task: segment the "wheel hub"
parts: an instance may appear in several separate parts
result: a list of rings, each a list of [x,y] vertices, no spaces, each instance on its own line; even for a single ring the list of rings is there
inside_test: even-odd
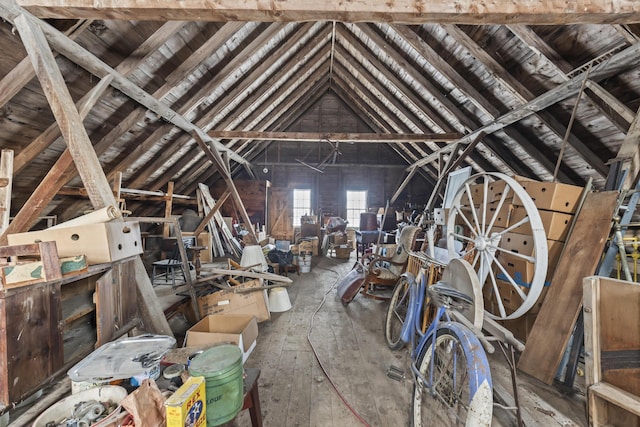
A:
[[[479,250],[480,251],[485,251],[489,245],[491,241],[487,238],[483,236],[478,236],[474,241],[475,245],[475,249]]]

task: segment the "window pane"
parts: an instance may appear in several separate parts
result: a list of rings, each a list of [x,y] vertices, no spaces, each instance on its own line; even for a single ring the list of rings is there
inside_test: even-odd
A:
[[[293,189],[293,226],[301,226],[301,216],[311,214],[311,189]]]
[[[360,213],[366,212],[367,202],[367,191],[351,191],[347,190],[346,195],[346,199],[347,221],[349,222],[349,226],[354,227],[360,227]]]

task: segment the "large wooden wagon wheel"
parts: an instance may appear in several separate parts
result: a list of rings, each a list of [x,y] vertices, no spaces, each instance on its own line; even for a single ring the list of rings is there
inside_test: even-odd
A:
[[[484,304],[490,316],[499,319],[514,319],[520,317],[533,307],[542,291],[547,273],[548,253],[545,231],[537,209],[532,199],[518,182],[509,176],[499,173],[485,173],[475,175],[466,180],[455,196],[447,221],[447,244],[450,258],[463,257],[468,260],[478,275],[486,301],[488,297],[493,304]],[[524,209],[524,216],[516,221],[510,221],[505,229],[495,226],[499,214],[512,201]],[[505,236],[514,230],[522,235],[530,236],[530,243],[527,251],[512,249],[507,243]],[[525,265],[526,269],[533,272],[531,281],[523,282],[522,278],[506,266],[515,261]],[[490,192],[490,186],[503,189],[498,202],[488,200]],[[464,247],[461,252],[455,249],[460,247],[460,241]],[[507,300],[511,302],[508,307],[504,307]]]

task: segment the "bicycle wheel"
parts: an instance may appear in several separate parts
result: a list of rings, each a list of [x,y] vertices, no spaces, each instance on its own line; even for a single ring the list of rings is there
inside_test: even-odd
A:
[[[401,333],[409,308],[411,282],[407,276],[402,275],[394,287],[393,293],[387,311],[385,319],[385,339],[389,348],[393,350],[399,350],[406,344],[401,338]]]
[[[437,328],[435,343],[428,343],[416,364],[420,376],[415,380],[413,399],[413,427],[434,426],[491,426],[493,405],[491,376],[486,356],[476,336],[460,323],[448,322]],[[433,357],[433,376],[430,376],[430,366]],[[428,382],[432,377],[432,387],[424,382]]]

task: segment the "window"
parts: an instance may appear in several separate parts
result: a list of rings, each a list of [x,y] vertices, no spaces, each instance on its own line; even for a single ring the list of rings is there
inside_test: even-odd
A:
[[[349,226],[354,227],[360,227],[360,214],[367,211],[367,191],[351,191],[347,190],[346,195],[346,203],[347,219]]]
[[[301,226],[301,216],[311,214],[311,189],[293,189],[293,226]]]

